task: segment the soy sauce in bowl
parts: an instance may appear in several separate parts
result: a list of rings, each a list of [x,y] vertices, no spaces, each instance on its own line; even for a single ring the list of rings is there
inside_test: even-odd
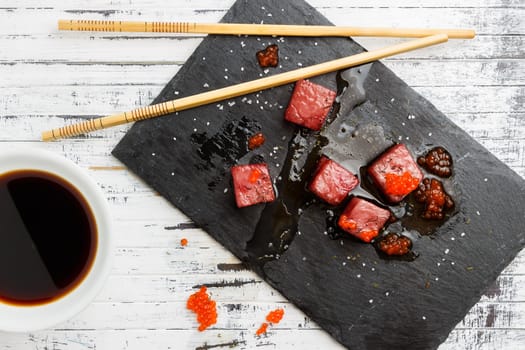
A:
[[[0,302],[20,306],[32,306],[50,303],[64,296],[76,288],[84,279],[92,267],[97,248],[97,226],[92,210],[80,191],[67,181],[56,175],[41,170],[15,170],[0,175]]]

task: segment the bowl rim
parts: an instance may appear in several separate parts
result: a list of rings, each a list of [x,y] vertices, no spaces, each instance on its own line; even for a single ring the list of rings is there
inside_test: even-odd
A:
[[[53,153],[36,148],[26,147],[20,147],[0,154],[0,175],[13,171],[22,170],[37,170],[51,173],[69,182],[82,194],[93,212],[97,228],[97,249],[90,269],[84,278],[75,288],[56,300],[49,303],[38,305],[14,305],[0,302],[0,330],[11,332],[25,332],[46,329],[71,318],[87,307],[101,290],[105,283],[111,270],[114,252],[114,238],[112,234],[112,223],[109,206],[103,193],[95,181],[89,176],[85,170],[66,158]]]

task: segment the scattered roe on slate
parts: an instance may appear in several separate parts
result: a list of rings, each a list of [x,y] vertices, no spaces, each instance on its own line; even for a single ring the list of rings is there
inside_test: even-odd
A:
[[[404,172],[402,175],[391,173],[387,173],[385,177],[386,182],[385,187],[385,192],[390,195],[405,195],[411,192],[417,188],[419,184],[419,179],[415,178],[408,172]]]
[[[210,299],[205,286],[202,286],[199,291],[191,295],[188,299],[187,304],[187,308],[197,314],[197,320],[200,324],[198,330],[203,331],[209,327],[217,322],[217,317],[216,302]]]
[[[284,315],[284,309],[275,309],[277,310],[270,311],[266,317],[266,322],[264,322],[256,332],[256,335],[259,336],[265,333],[266,333],[267,329],[268,329],[269,323],[274,324],[278,324],[282,319]]]
[[[189,241],[185,238],[182,238],[180,242],[181,246],[187,246],[188,242]]]
[[[263,145],[265,141],[265,137],[262,133],[258,133],[249,138],[248,142],[248,146],[249,150],[253,150]]]

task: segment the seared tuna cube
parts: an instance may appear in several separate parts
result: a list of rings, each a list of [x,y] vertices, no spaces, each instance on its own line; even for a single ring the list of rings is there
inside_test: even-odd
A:
[[[417,188],[423,177],[423,175],[409,151],[404,144],[398,144],[393,146],[386,151],[368,167],[368,173],[371,177],[373,182],[390,202],[395,203],[399,202],[406,196]]]
[[[357,178],[353,173],[327,157],[323,156],[320,160],[313,179],[309,185],[309,190],[317,196],[329,204],[334,205],[340,204],[357,185],[359,182]]]
[[[336,92],[319,85],[313,83],[307,80],[301,80],[296,83],[290,102],[285,113],[285,119],[291,122],[313,130],[320,130],[325,121],[327,116],[336,97]]]
[[[366,200],[357,197],[353,197],[339,218],[338,222],[338,226],[345,231],[367,243],[374,239],[378,234],[390,217],[390,212]]]
[[[231,169],[233,180],[236,202],[239,208],[253,205],[260,203],[273,201],[275,198],[272,182],[269,173],[268,168],[266,164],[252,164],[248,165],[233,166]]]

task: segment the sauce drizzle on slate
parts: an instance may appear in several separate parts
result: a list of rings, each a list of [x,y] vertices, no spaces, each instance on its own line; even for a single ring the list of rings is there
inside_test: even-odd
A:
[[[360,185],[352,191],[351,195],[365,198],[391,211],[393,220],[385,228],[385,233],[392,232],[411,239],[413,248],[410,253],[400,256],[389,256],[378,250],[378,256],[382,259],[412,261],[418,257],[417,248],[421,236],[433,234],[439,227],[458,211],[456,206],[453,211],[447,212],[443,220],[426,220],[421,217],[422,204],[417,202],[412,194],[396,205],[388,205],[382,195],[372,183],[366,172],[366,166],[396,142],[386,134],[382,126],[371,122],[360,122],[355,108],[367,101],[365,85],[372,63],[343,71],[338,76],[338,88],[339,92],[334,109],[327,119],[327,124],[318,134],[301,128],[290,143],[286,160],[281,172],[281,181],[276,183],[278,196],[276,201],[266,204],[251,240],[246,244],[247,260],[253,262],[258,271],[265,262],[277,259],[287,250],[298,232],[298,225],[302,212],[311,205],[318,205],[326,211],[326,234],[332,239],[354,239],[338,227],[337,220],[348,200],[336,207],[332,207],[314,197],[306,188],[320,156],[325,155],[359,176]],[[453,178],[443,180],[448,193],[455,195]],[[425,176],[429,174],[423,169]]]

